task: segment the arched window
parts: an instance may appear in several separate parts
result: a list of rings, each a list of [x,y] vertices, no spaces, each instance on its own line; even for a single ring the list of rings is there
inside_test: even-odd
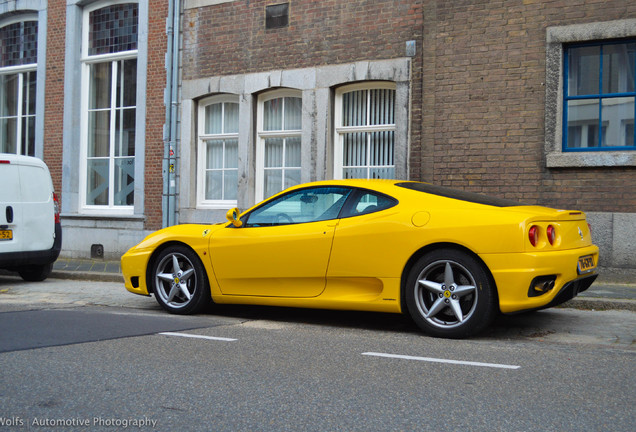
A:
[[[302,100],[300,91],[288,90],[279,90],[263,94],[259,97],[257,126],[256,169],[256,201],[260,200],[273,195],[288,187],[299,184],[301,180],[301,143],[302,121]]]
[[[238,96],[228,95],[220,95],[203,100],[199,105],[198,140],[198,165],[197,176],[198,182],[197,203],[198,207],[229,208],[236,206],[238,189],[238,151],[239,111]]]
[[[3,25],[0,23],[0,152],[29,155],[33,156],[35,151],[36,83],[38,22],[29,18]]]
[[[334,178],[338,179],[347,178],[395,178],[394,148],[395,136],[395,83],[373,82],[345,86],[337,89],[335,102],[335,125]]]
[[[82,56],[85,95],[83,115],[82,162],[83,185],[84,189],[83,202],[85,209],[125,211],[129,213],[133,212],[134,196],[136,123],[138,12],[138,3],[100,3],[85,10],[83,27]]]

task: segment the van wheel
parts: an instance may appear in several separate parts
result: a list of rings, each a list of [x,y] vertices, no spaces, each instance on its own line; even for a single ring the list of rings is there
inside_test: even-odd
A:
[[[37,282],[45,280],[49,276],[52,271],[53,263],[41,265],[35,265],[23,266],[18,269],[19,274],[23,280],[33,282]]]

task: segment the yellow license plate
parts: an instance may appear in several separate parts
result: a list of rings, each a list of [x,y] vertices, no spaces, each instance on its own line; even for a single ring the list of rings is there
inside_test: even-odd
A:
[[[587,273],[588,272],[594,269],[595,267],[594,259],[592,255],[587,255],[589,256],[584,256],[579,258],[578,261],[577,269],[579,274]]]
[[[0,240],[11,240],[13,239],[13,235],[12,230],[0,230]]]

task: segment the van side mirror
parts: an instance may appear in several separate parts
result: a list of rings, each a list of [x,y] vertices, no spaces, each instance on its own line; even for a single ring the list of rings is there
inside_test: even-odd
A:
[[[240,219],[240,213],[239,209],[235,207],[231,209],[226,213],[226,217],[228,221],[232,223],[234,227],[239,228],[243,225],[242,221]]]

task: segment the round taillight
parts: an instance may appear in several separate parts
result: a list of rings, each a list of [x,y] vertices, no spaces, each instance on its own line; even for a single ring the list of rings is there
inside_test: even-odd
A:
[[[551,225],[550,224],[547,228],[546,235],[547,233],[548,240],[551,245],[554,245],[556,235],[555,234],[555,228]]]
[[[532,245],[535,246],[537,245],[538,241],[539,230],[537,226],[534,225],[530,227],[529,232],[529,240]]]

